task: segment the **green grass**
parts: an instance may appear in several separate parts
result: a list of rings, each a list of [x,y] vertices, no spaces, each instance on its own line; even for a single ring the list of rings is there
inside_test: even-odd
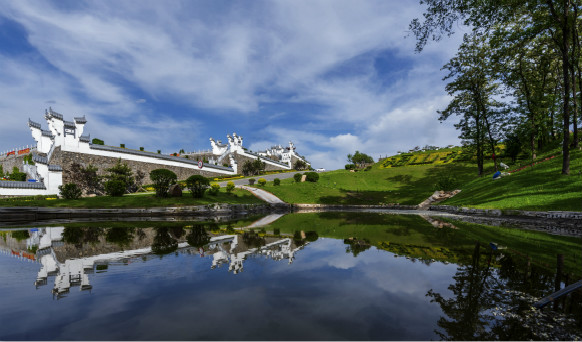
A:
[[[473,165],[456,163],[447,165],[430,165],[408,166],[384,169],[377,164],[373,166],[371,170],[367,171],[350,172],[346,170],[337,170],[320,174],[320,180],[315,183],[310,182],[296,183],[292,178],[282,180],[280,186],[274,186],[272,181],[262,188],[274,194],[289,203],[351,204],[380,204],[384,203],[419,204],[434,192],[436,180],[440,175],[447,174],[453,175],[461,182],[468,181],[475,177],[476,169]]]
[[[474,179],[461,186],[462,192],[441,204],[471,207],[485,209],[501,209],[547,211],[582,211],[582,176],[580,172],[582,168],[582,151],[577,150],[571,152],[570,175],[561,175],[562,159],[558,151],[554,151],[557,157],[494,181],[490,175]]]
[[[241,189],[235,189],[231,195],[227,194],[223,187],[220,192],[215,196],[205,194],[204,198],[193,198],[187,191],[182,197],[160,198],[155,197],[152,193],[129,195],[118,197],[113,197],[105,196],[85,198],[74,200],[57,199],[53,200],[37,200],[15,199],[0,199],[0,206],[31,206],[54,207],[87,208],[136,208],[157,207],[178,206],[201,205],[216,203],[243,204],[253,204],[264,203],[249,192]]]

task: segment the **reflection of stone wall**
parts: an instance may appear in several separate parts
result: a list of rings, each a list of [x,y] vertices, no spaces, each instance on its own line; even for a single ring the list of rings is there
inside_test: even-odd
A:
[[[49,163],[59,165],[63,168],[63,184],[70,183],[70,166],[74,163],[78,163],[85,167],[90,164],[98,168],[98,174],[103,175],[107,174],[106,169],[113,167],[118,162],[118,158],[62,151],[57,146]],[[123,160],[121,161],[126,164],[131,168],[135,175],[139,169],[146,174],[143,184],[152,184],[149,174],[152,170],[161,168],[170,170],[177,174],[178,180],[184,180],[194,174],[200,174],[206,177],[216,177],[224,174],[198,170],[197,168],[176,167],[165,165],[153,164],[142,162]]]

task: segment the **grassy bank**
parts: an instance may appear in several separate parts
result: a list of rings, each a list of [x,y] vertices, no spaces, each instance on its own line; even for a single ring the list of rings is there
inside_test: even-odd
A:
[[[0,199],[0,206],[32,206],[55,207],[84,208],[138,208],[155,207],[178,206],[201,205],[216,203],[243,204],[251,204],[264,203],[249,192],[241,189],[235,189],[232,194],[226,193],[225,189],[223,189],[215,196],[206,194],[203,198],[194,198],[188,193],[184,193],[183,197],[160,198],[156,197],[152,193],[128,195],[120,197],[110,197],[108,196],[83,198],[75,200],[56,199],[50,200],[37,200],[13,198],[9,199]]]
[[[559,150],[553,150],[541,156],[539,164],[529,167],[497,180],[491,179],[494,172],[492,161],[486,162],[484,176],[478,177],[475,163],[439,163],[385,167],[386,161],[376,164],[368,171],[351,172],[344,170],[339,170],[320,174],[320,180],[316,183],[306,182],[296,183],[291,179],[282,180],[280,186],[275,186],[270,181],[264,188],[289,203],[354,204],[381,204],[385,203],[418,204],[427,198],[438,188],[436,184],[444,177],[451,177],[462,192],[443,204],[489,209],[582,211],[582,151],[576,150],[571,152],[571,175],[561,175],[562,160]],[[512,164],[507,160],[502,160],[511,166],[508,172],[529,165],[525,162]],[[555,158],[545,161],[545,157],[555,155]]]

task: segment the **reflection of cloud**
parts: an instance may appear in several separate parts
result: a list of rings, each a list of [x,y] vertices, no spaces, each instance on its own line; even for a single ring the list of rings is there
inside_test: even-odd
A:
[[[144,98],[136,100],[136,103],[141,104],[146,102],[146,99],[142,99]]]
[[[291,264],[259,258],[250,258],[245,261],[245,271],[234,276],[222,268],[210,270],[211,258],[201,258],[197,255],[182,254],[130,264],[126,266],[111,266],[106,273],[93,274],[91,280],[95,289],[91,294],[72,291],[65,300],[44,303],[40,309],[28,312],[21,308],[13,312],[0,314],[2,322],[20,321],[21,335],[13,335],[11,339],[18,339],[25,335],[30,339],[163,340],[260,340],[275,339],[280,336],[290,340],[321,339],[325,340],[402,339],[428,340],[437,337],[432,334],[441,311],[437,305],[430,304],[424,293],[431,288],[443,294],[455,270],[443,266],[427,273],[428,267],[399,258],[395,260],[391,253],[371,249],[361,253],[356,258],[346,253],[343,241],[320,238],[297,253],[295,262]],[[20,294],[34,293],[33,287],[17,290],[1,283],[0,290]],[[9,308],[16,308],[17,299],[5,298]],[[343,267],[348,260],[356,263],[350,268]],[[418,281],[425,276],[432,282]],[[26,323],[20,317],[27,317]]]

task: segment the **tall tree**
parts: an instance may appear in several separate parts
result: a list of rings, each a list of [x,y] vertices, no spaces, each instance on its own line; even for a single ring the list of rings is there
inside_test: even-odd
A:
[[[456,56],[449,61],[443,68],[450,72],[443,80],[450,80],[445,89],[453,98],[445,110],[439,112],[439,120],[443,121],[454,115],[463,117],[456,126],[461,132],[461,138],[476,149],[478,170],[479,175],[483,175],[484,154],[487,146],[490,152],[494,155],[498,137],[498,119],[502,105],[494,98],[500,94],[499,84],[495,83],[491,76],[491,67],[487,44],[484,37],[478,34],[466,34]],[[497,171],[497,162],[493,157],[495,167]]]

